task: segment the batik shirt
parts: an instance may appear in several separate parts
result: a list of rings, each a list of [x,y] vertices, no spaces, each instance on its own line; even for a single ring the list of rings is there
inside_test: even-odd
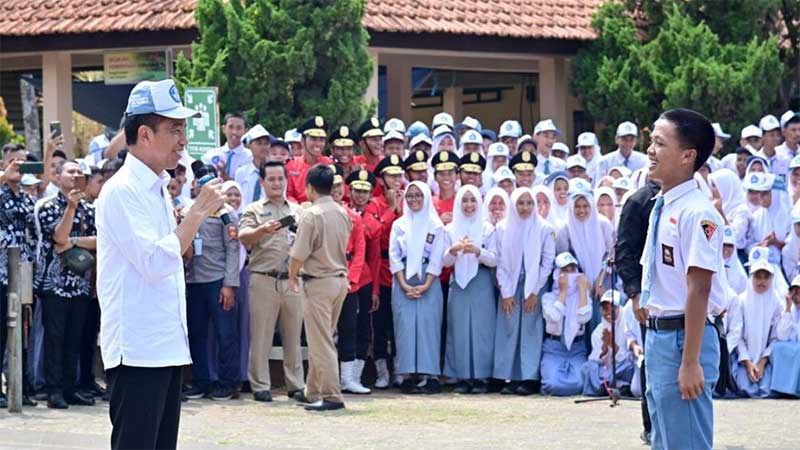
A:
[[[7,184],[3,184],[0,188],[0,280],[3,286],[7,286],[8,280],[8,247],[17,246],[21,247],[22,260],[26,262],[33,262],[35,258],[36,242],[36,232],[34,214],[34,202],[30,195],[20,189],[19,194],[15,194]]]

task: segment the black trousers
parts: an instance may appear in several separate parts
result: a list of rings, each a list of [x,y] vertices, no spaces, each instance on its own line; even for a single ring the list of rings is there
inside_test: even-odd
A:
[[[80,346],[79,369],[80,373],[78,383],[79,387],[91,387],[95,384],[94,366],[98,335],[100,324],[100,312],[99,303],[97,298],[90,298],[84,322],[83,333]]]
[[[393,321],[391,301],[391,286],[380,286],[380,304],[378,310],[374,313],[373,318],[374,348],[374,359],[388,359],[390,354],[389,347],[389,340],[393,341]]]
[[[372,302],[372,284],[368,284],[355,292],[348,294],[345,299],[338,323],[338,338],[337,342],[339,361],[348,362],[357,359],[366,360],[370,335],[369,325],[370,321],[369,312]]]
[[[179,366],[151,368],[134,367],[121,365],[108,370],[111,393],[109,413],[112,425],[111,449],[176,449],[180,418],[182,373],[183,367]]]
[[[646,395],[645,395],[647,383],[646,382],[646,372],[645,368],[646,362],[646,353],[645,358],[642,363],[640,370],[641,390],[642,394],[641,399],[641,406],[643,426],[645,432],[649,434],[651,431],[652,427]],[[644,342],[646,338],[647,329],[645,325],[641,324],[640,325],[642,340],[642,345],[644,349]]]
[[[64,298],[50,294],[42,295],[42,314],[44,329],[44,365],[45,387],[48,393],[63,392],[71,392],[75,390],[77,382],[80,345],[82,339],[84,322],[89,302],[88,297]]]

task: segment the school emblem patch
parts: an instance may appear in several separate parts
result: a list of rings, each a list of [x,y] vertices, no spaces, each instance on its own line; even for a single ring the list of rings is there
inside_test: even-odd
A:
[[[662,244],[662,263],[667,266],[674,267],[674,251],[673,247],[668,245]]]
[[[718,225],[708,220],[702,220],[701,222],[701,226],[705,235],[707,239],[709,241],[717,229]]]

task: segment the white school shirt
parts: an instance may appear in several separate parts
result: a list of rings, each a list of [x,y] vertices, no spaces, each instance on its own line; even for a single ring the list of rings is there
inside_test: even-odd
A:
[[[625,306],[622,309],[622,320],[624,325],[624,329],[626,348],[630,349],[631,344],[635,343],[640,346],[643,347],[642,337],[640,324],[633,312],[632,307],[633,302],[627,302]]]
[[[252,161],[239,168],[236,172],[234,179],[241,186],[242,204],[242,209],[254,202],[264,198],[263,188],[261,188],[260,199],[253,198],[255,191],[255,186],[258,185],[260,179],[259,172],[254,163]]]
[[[496,235],[494,226],[487,222],[484,222],[482,228],[482,242],[480,255],[478,257],[478,263],[486,267],[493,268],[498,265]],[[452,255],[449,250],[454,244],[453,238],[446,228],[443,234],[444,241],[442,247],[443,251],[442,264],[446,267],[451,267],[455,265],[457,257]]]
[[[606,360],[607,357],[610,362],[610,355],[613,350],[609,347],[606,355],[602,355],[602,335],[604,329],[611,330],[611,324],[604,319],[597,325],[592,333],[591,338],[592,350],[587,360],[601,362]],[[625,333],[625,328],[621,312],[616,318],[614,334],[614,341],[619,348],[616,350],[616,362],[621,363],[630,357],[631,353],[626,344],[627,339]]]
[[[404,228],[398,225],[398,221],[395,221],[390,232],[389,254],[390,270],[393,276],[398,272],[404,272],[406,266],[405,259],[407,255],[407,240],[412,239],[426,239],[426,236],[408,236]],[[433,240],[430,244],[426,244],[423,250],[423,258],[428,258],[428,263],[425,273],[438,277],[441,273],[442,265],[442,259],[444,251],[444,228],[438,228],[431,233],[434,235]]]
[[[228,174],[228,178],[234,178],[237,170],[241,167],[253,161],[252,152],[241,144],[237,148],[229,149],[227,142],[226,144],[218,148],[207,151],[202,157],[203,163],[213,165],[212,161],[215,156],[219,156],[223,162],[227,164],[228,152],[233,152],[233,156],[231,156],[231,163],[229,168],[226,164],[225,172]]]
[[[551,225],[544,218],[539,217],[540,225],[540,232],[539,241],[542,246],[540,257],[540,262],[537,275],[537,283],[534,287],[533,292],[538,293],[543,288],[552,272],[553,265],[555,257],[555,234]],[[519,279],[512,279],[513,275],[503,268],[504,264],[500,263],[502,256],[502,245],[505,229],[503,225],[506,222],[501,222],[496,229],[497,254],[498,258],[498,266],[496,274],[500,292],[502,298],[510,298],[515,296]],[[529,273],[526,273],[526,277],[533,275]],[[528,242],[520,245],[530,245]]]
[[[781,158],[790,162],[800,151],[800,145],[794,150],[789,148],[786,142],[783,142],[775,148],[775,153],[781,157]]]
[[[566,305],[559,301],[559,296],[553,292],[548,292],[542,296],[542,311],[545,321],[546,333],[555,336],[560,336],[563,334],[564,320],[564,315],[566,311]],[[585,332],[585,324],[590,321],[592,314],[592,306],[591,299],[587,291],[587,304],[582,307],[577,308],[578,322],[580,328],[576,335],[576,340],[578,336],[583,336]]]
[[[547,157],[542,156],[544,155],[537,154],[537,164],[535,168],[536,173],[542,176],[542,179],[546,178],[546,176],[555,172],[562,171],[566,171],[566,162],[563,160],[550,155]],[[549,162],[549,170],[548,174],[545,174],[545,162]]]
[[[699,189],[693,177],[665,193],[659,192],[658,196],[664,196],[664,202],[657,228],[658,240],[652,249],[653,229],[648,230],[643,254],[640,261],[643,267],[642,288],[646,288],[649,253],[655,251],[655,256],[649,300],[646,305],[650,315],[656,317],[672,316],[684,314],[688,294],[687,275],[689,267],[696,267],[713,272],[707,312],[717,317],[724,310],[727,304],[725,285],[722,278],[724,274],[724,260],[722,254],[724,221],[711,202]]]
[[[791,159],[784,158],[782,152],[778,152],[778,146],[774,150],[775,154],[771,157],[767,155],[762,147],[755,155],[758,156],[766,160],[769,164],[771,173],[784,177],[789,171],[789,164]]]
[[[128,155],[121,170],[106,183],[96,203],[97,247],[97,289],[101,312],[100,344],[104,366],[107,370],[121,364],[138,367],[165,367],[191,364],[187,331],[185,282],[180,240],[175,233],[176,225],[170,198],[166,190],[170,177],[166,172],[157,175],[132,154]]]
[[[798,308],[793,304],[790,311],[785,311],[785,306],[782,310],[781,316],[777,327],[776,334],[777,340],[782,341],[795,342],[800,341],[800,308]]]
[[[645,154],[634,149],[631,152],[630,156],[626,159],[621,153],[619,149],[614,151],[603,156],[601,162],[602,174],[606,176],[613,167],[626,167],[633,172],[642,168],[648,167],[649,163],[649,159]]]

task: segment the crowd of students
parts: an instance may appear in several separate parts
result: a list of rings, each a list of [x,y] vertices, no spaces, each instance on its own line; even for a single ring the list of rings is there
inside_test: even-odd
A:
[[[374,362],[377,390],[395,386],[407,394],[436,394],[448,383],[459,393],[606,395],[610,386],[638,396],[644,391],[639,375],[644,353],[639,320],[614,263],[622,207],[638,189],[652,189],[646,153],[637,149],[640,129],[629,121],[617,126],[616,149],[603,154],[595,133],[581,133],[573,150],[559,140],[562,133],[551,119],[538,122],[529,136],[518,121],[506,120],[495,133],[470,116],[458,123],[447,113],[436,114],[431,125],[371,118],[353,129],[315,116],[282,135],[273,135],[259,124],[249,127],[243,113],[227,113],[222,127],[228,143],[195,161],[185,151],[167,186],[178,218],[190,208],[200,180],[207,175],[223,179],[233,223],[227,224],[220,215],[207,219],[185,259],[189,343],[194,363],[186,397],[226,400],[250,389],[258,401],[270,401],[269,363],[275,329],[283,350],[283,367],[290,398],[302,389],[302,296],[291,294],[283,284],[289,250],[295,236],[291,223],[277,219],[298,216],[306,199],[305,174],[316,164],[332,165],[336,173],[333,197],[348,211],[354,225],[348,248],[350,290],[337,323],[342,391],[367,395],[364,373],[367,360]],[[769,115],[742,130],[736,150],[722,156],[727,135],[717,123],[714,153],[695,179],[724,218],[726,298],[724,370],[716,392],[722,397],[800,396],[800,210],[793,207],[800,198],[800,113],[788,111],[779,118]],[[42,176],[47,188],[15,172],[15,162],[30,158],[23,148],[4,147],[4,196],[13,194],[14,206],[0,215],[4,246],[26,244],[42,281],[35,287],[46,305],[79,296],[87,308],[46,314],[35,323],[28,378],[34,391],[66,393],[66,402],[46,396],[52,405],[88,404],[90,396],[102,394],[84,354],[94,353],[98,322],[92,280],[61,267],[59,255],[69,246],[92,248],[93,216],[90,202],[123,162],[122,139],[113,138],[74,165],[51,146],[45,153],[54,173]],[[61,337],[57,374],[43,364]],[[77,194],[73,179],[88,176],[90,187]],[[45,275],[63,270],[65,286]],[[67,210],[73,230],[58,225]]]

